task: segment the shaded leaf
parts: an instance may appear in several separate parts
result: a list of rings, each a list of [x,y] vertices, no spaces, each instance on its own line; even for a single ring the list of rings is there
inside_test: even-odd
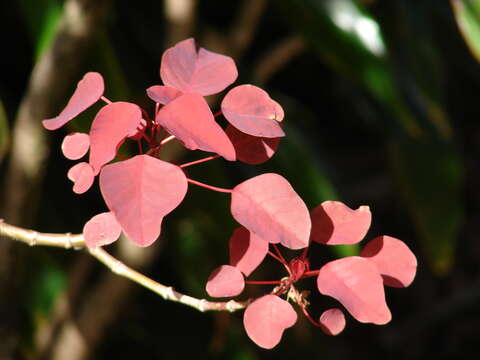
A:
[[[74,181],[73,191],[78,194],[85,193],[92,185],[94,181],[95,176],[94,175],[93,168],[88,163],[84,162],[80,162],[69,169],[67,176],[73,183]]]
[[[417,260],[415,256],[403,241],[389,236],[380,236],[368,242],[362,250],[360,255],[368,260],[373,262],[382,276],[385,285],[393,287],[407,287],[412,283],[415,277],[417,266]]]
[[[140,108],[134,104],[126,102],[114,102],[103,107],[96,115],[92,123],[90,131],[90,153],[89,162],[94,170],[95,174],[98,174],[102,166],[115,158],[118,148],[128,136],[134,135],[141,123],[142,115]]]
[[[163,126],[167,131],[182,141],[187,148],[191,150],[201,149],[200,150],[217,153],[226,159],[232,161],[236,159],[234,147],[228,137],[220,126],[216,122],[210,109],[204,98],[196,94],[184,94],[166,105],[159,111],[156,117],[156,122]]]
[[[107,245],[112,243],[116,241],[120,236],[122,230],[120,225],[112,212],[105,212],[94,216],[84,225],[83,232],[84,238],[86,243],[88,247],[95,247]]]
[[[170,102],[176,98],[182,95],[182,92],[174,88],[166,86],[159,86],[157,85],[149,87],[147,90],[146,89],[148,97],[157,103],[164,105]]]
[[[269,173],[251,178],[236,186],[232,191],[231,211],[234,218],[242,225],[255,234],[272,243],[280,242],[283,246],[293,249],[299,249],[308,246],[311,227],[311,222],[307,207],[285,178],[277,174]]]
[[[54,130],[59,128],[98,101],[103,94],[104,90],[104,82],[102,76],[98,73],[94,72],[90,72],[85,74],[81,81],[77,85],[76,89],[66,106],[58,116],[54,118],[43,120],[42,123],[45,128],[49,130]]]
[[[228,125],[225,131],[227,135],[230,139],[235,149],[237,160],[244,162],[248,164],[257,165],[265,162],[271,158],[275,153],[280,142],[280,138],[265,138],[249,135],[242,132],[230,125]]]
[[[247,277],[261,264],[268,252],[269,244],[267,241],[250,232],[245,227],[237,227],[234,231],[230,239],[229,244],[230,264],[234,266],[247,276]]]
[[[63,141],[61,146],[62,152],[67,159],[73,160],[77,160],[84,156],[87,153],[90,146],[90,138],[88,134],[75,132],[76,133],[71,133],[66,136]]]
[[[210,276],[206,285],[206,290],[209,295],[213,297],[230,297],[238,295],[243,291],[245,284],[244,278],[240,270],[233,266],[227,265],[222,265],[214,270]]]
[[[278,122],[283,121],[284,113],[282,108],[278,103],[271,99],[267,92],[253,85],[240,85],[230,90],[224,98],[221,104],[222,113],[229,122],[236,128],[242,132],[250,135],[269,138],[276,138],[286,136]]]
[[[329,262],[321,268],[317,280],[317,286],[320,293],[335,298],[348,310],[351,315],[359,321],[364,323],[385,324],[391,320],[391,313],[386,304],[382,278],[374,264],[365,259],[360,257],[352,256]]]
[[[176,208],[182,201],[187,191],[188,184],[184,173],[179,167],[147,155],[138,155],[130,159],[105,166],[100,173],[100,189],[107,205],[114,214],[126,235],[136,244],[143,247],[151,245],[158,238],[163,217]]]
[[[259,346],[266,349],[270,349],[276,346],[280,341],[283,334],[284,330],[294,325],[297,319],[297,314],[291,305],[286,301],[275,295],[268,294],[253,301],[244,312],[243,323],[248,336]]]
[[[232,58],[209,51],[203,48],[196,49],[195,40],[191,38],[178,43],[165,51],[161,61],[160,76],[165,85],[175,88],[185,93],[193,93],[205,96],[215,94],[223,90],[237,79],[238,73],[234,62]]]
[[[311,211],[312,225],[311,239],[316,242],[330,245],[349,244],[355,244],[361,241],[367,233],[371,223],[371,213],[368,206],[360,206],[357,210],[353,210],[341,202],[335,201],[325,201]]]
[[[332,308],[327,310],[323,312],[319,319],[319,323],[321,324],[321,329],[325,334],[334,336],[337,335],[343,331],[346,325],[345,315],[340,309],[336,308]]]

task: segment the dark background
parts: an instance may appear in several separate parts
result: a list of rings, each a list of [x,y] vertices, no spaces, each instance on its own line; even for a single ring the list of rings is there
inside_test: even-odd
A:
[[[0,62],[0,168],[0,217],[12,224],[50,232],[80,232],[86,220],[105,209],[97,187],[81,197],[73,194],[66,173],[72,164],[61,156],[60,144],[66,132],[88,128],[97,106],[79,117],[65,129],[54,132],[41,131],[38,140],[47,150],[36,171],[23,182],[7,180],[24,165],[12,166],[14,143],[30,144],[17,133],[20,105],[33,107],[35,116],[27,116],[25,132],[37,128],[41,119],[57,115],[85,71],[101,71],[106,81],[107,98],[135,102],[151,111],[154,107],[145,94],[145,88],[159,83],[159,61],[164,49],[185,38],[194,36],[200,46],[234,57],[240,74],[236,84],[253,83],[266,89],[284,107],[286,136],[274,158],[263,165],[227,164],[223,159],[188,169],[191,177],[218,186],[231,187],[256,174],[274,171],[285,176],[311,209],[324,200],[341,200],[353,208],[369,204],[374,218],[367,239],[384,234],[400,238],[416,253],[419,264],[416,280],[408,289],[387,288],[387,300],[394,318],[385,326],[362,325],[347,315],[347,329],[337,337],[326,336],[300,316],[295,328],[287,330],[279,346],[269,352],[256,347],[247,337],[242,326],[242,313],[204,313],[166,301],[137,285],[116,277],[82,251],[29,247],[1,238],[0,257],[0,359],[153,359],[168,358],[257,359],[302,358],[347,359],[405,358],[472,359],[480,353],[478,342],[480,323],[480,243],[477,235],[480,218],[479,176],[480,130],[478,115],[480,68],[474,50],[480,43],[479,1],[397,0],[296,0],[110,1],[67,0],[96,15],[81,42],[59,34],[64,2],[53,0],[0,1],[0,31],[3,49]],[[229,213],[229,200],[227,196],[191,186],[184,203],[165,219],[161,237],[153,247],[139,250],[120,243],[106,248],[133,267],[142,270],[156,280],[199,298],[207,296],[203,287],[212,269],[228,261],[228,239],[235,224]],[[34,64],[51,50],[64,53],[65,61],[55,67],[56,80],[43,79],[46,88],[34,94],[27,91]],[[310,255],[317,267],[330,259],[354,253],[358,249],[314,247]],[[171,146],[164,157],[176,163],[201,158],[202,154]],[[271,261],[255,272],[261,279],[281,274]],[[177,20],[166,8],[167,2],[191,10]],[[312,295],[313,311],[319,313],[329,301]],[[11,194],[28,194],[19,206],[10,204]],[[461,32],[458,24],[470,21],[472,31]],[[218,109],[218,98],[211,98],[212,109]],[[37,144],[33,151],[40,153],[45,149]],[[28,102],[35,95],[39,103]],[[314,285],[305,281],[306,290]]]

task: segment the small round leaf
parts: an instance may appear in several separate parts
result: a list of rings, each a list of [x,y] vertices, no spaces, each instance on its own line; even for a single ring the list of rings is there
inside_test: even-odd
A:
[[[206,290],[209,295],[213,297],[230,297],[238,295],[243,291],[245,285],[244,278],[240,270],[233,266],[227,265],[222,265],[214,270],[211,274],[206,285]]]

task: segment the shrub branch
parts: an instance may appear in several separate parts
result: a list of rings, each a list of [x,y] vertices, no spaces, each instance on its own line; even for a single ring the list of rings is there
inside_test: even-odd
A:
[[[0,236],[23,242],[31,246],[46,246],[61,247],[67,249],[86,249],[89,253],[113,272],[119,276],[126,278],[156,293],[166,300],[180,303],[189,306],[202,312],[209,311],[226,311],[233,312],[245,308],[249,301],[241,302],[232,300],[225,302],[214,302],[204,299],[200,299],[180,293],[170,286],[159,283],[129,267],[108,253],[102,247],[92,248],[86,247],[82,234],[73,234],[67,233],[63,234],[43,233],[28,229],[17,227],[9,224],[0,219]]]

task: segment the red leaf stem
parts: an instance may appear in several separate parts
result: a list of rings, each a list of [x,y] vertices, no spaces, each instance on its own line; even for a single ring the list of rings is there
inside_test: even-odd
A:
[[[306,278],[316,276],[318,275],[320,270],[311,270],[313,271],[308,271],[304,272],[301,278]]]
[[[276,281],[253,281],[247,280],[246,279],[245,284],[256,285],[268,285],[273,284],[277,285],[281,283],[282,282],[278,280]]]
[[[306,317],[313,325],[317,327],[321,327],[321,324],[314,320],[308,312],[305,306],[302,306],[300,307],[302,311]]]
[[[270,251],[268,251],[268,254],[274,258],[276,260],[285,265],[287,264],[283,261],[285,260],[283,260],[276,255]]]
[[[192,179],[188,178],[187,179],[188,182],[204,188],[209,189],[213,191],[221,192],[226,193],[230,193],[233,191],[230,189],[222,188],[209,185]]]
[[[209,161],[217,158],[221,156],[219,155],[213,155],[208,157],[207,157],[194,161],[179,165],[179,167],[183,168],[194,165]]]
[[[222,111],[221,110],[219,111],[213,115],[215,116],[213,117],[217,117],[221,115],[222,115]]]
[[[276,245],[277,244],[271,244],[278,257],[279,257],[281,262],[286,265],[287,263],[287,262]]]

